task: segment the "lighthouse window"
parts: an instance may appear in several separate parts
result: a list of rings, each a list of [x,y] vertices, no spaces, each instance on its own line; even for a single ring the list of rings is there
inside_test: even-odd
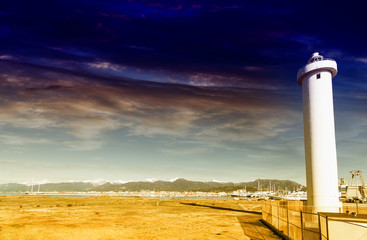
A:
[[[321,74],[319,74],[321,73],[317,74],[316,78],[317,76],[317,79],[319,79],[321,78]]]

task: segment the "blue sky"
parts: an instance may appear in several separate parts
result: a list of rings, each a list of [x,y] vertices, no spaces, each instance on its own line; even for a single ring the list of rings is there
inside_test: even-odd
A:
[[[305,184],[302,106],[301,89],[296,82],[296,73],[315,51],[338,62],[339,72],[333,81],[339,177],[346,177],[351,169],[367,170],[366,154],[367,132],[367,51],[365,47],[367,40],[362,9],[343,3],[322,1],[305,5],[291,1],[259,1],[248,3],[244,1],[77,1],[61,0],[32,2],[16,0],[4,3],[0,11],[0,147],[1,183],[47,179],[52,182],[104,178],[108,180],[142,180],[148,178],[169,179],[179,177],[195,180],[248,181],[259,178],[289,179]]]

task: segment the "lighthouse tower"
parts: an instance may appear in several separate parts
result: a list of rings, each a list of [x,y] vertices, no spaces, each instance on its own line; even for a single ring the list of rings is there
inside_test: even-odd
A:
[[[335,61],[330,59],[325,59],[316,52],[312,56],[306,65],[297,72],[297,83],[302,86],[304,127],[304,138],[306,166],[307,194],[307,206],[313,206],[315,212],[337,212],[340,206],[339,201],[338,187],[337,164],[335,136],[332,85],[332,79],[337,73],[337,65]]]

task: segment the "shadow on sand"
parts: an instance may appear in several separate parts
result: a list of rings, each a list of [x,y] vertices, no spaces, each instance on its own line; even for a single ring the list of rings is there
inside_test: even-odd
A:
[[[242,210],[230,208],[220,207],[216,206],[204,205],[193,203],[186,203],[180,202],[180,204],[187,205],[195,206],[204,207],[220,210],[234,211],[238,212],[249,213],[261,215],[263,213],[255,211]]]
[[[240,224],[242,229],[244,233],[248,238],[245,239],[260,240],[265,240],[263,239],[272,240],[279,240],[283,239],[276,235],[269,229],[260,221],[261,217],[261,212],[245,210],[241,210],[237,209],[222,207],[208,205],[204,205],[193,203],[186,203],[180,202],[180,204],[193,206],[210,208],[220,210],[240,212],[245,214],[241,216],[237,216],[237,219]]]

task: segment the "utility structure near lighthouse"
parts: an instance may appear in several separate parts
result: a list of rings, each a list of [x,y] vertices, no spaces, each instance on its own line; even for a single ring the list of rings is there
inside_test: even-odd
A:
[[[303,104],[304,132],[305,157],[306,163],[307,199],[307,206],[313,206],[315,212],[338,212],[340,206],[338,188],[337,163],[335,135],[332,87],[332,78],[336,76],[337,72],[337,65],[335,61],[331,59],[325,59],[316,52],[312,56],[306,65],[297,72],[297,83],[302,86]]]

